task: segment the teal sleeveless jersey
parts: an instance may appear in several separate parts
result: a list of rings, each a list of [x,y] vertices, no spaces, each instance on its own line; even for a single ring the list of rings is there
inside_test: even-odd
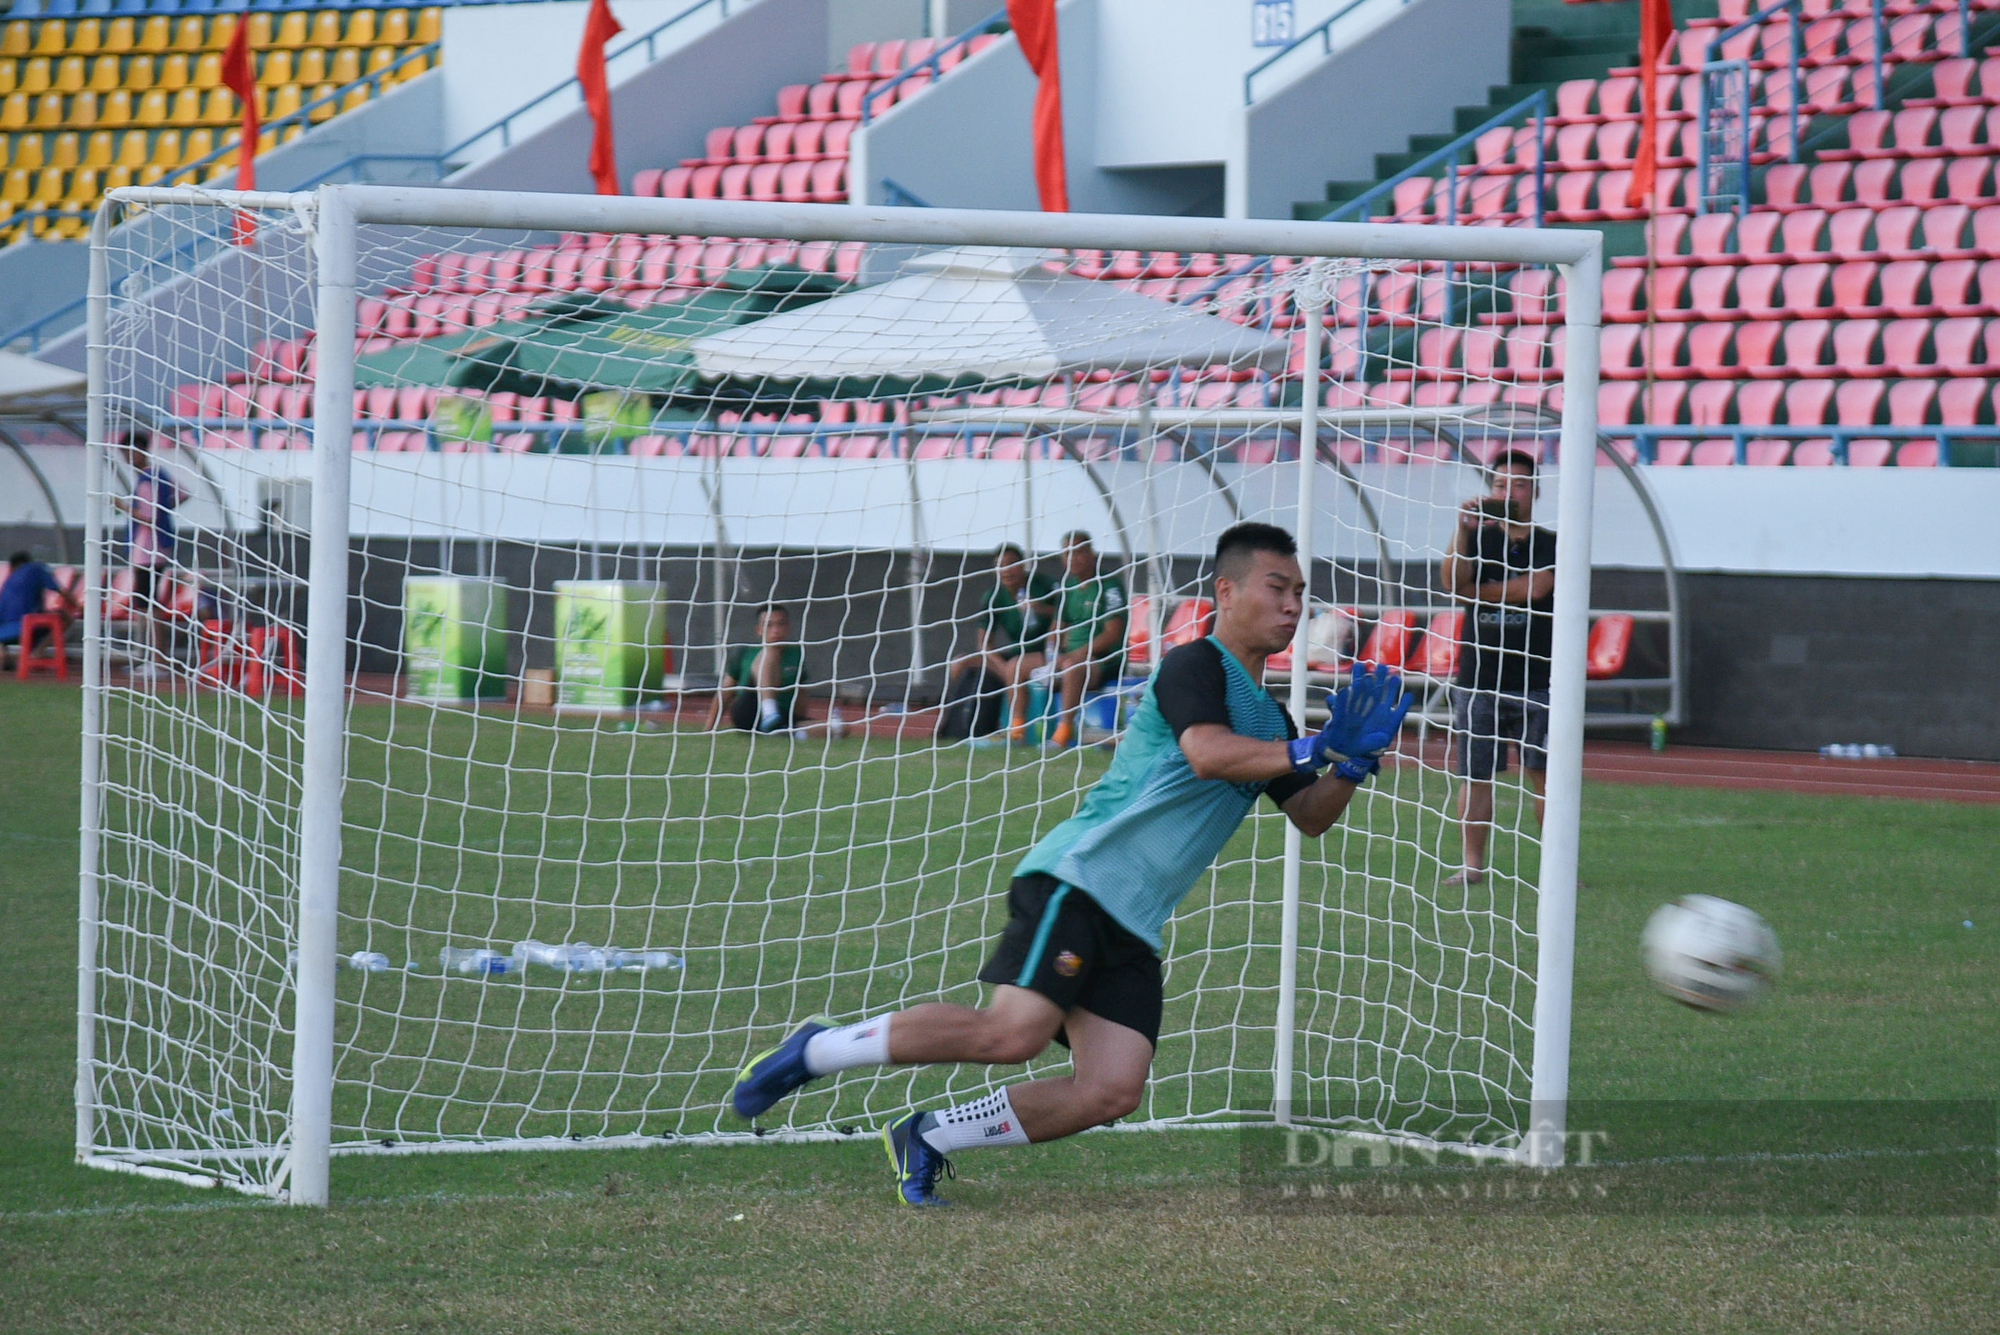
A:
[[[1165,922],[1227,843],[1258,798],[1268,792],[1280,804],[1312,781],[1291,775],[1267,782],[1241,784],[1196,777],[1178,743],[1179,732],[1194,723],[1223,723],[1242,736],[1277,742],[1297,735],[1287,712],[1213,636],[1170,652],[1147,687],[1109,770],[1085,797],[1077,812],[1038,841],[1014,874],[1045,873],[1087,892],[1120,924],[1159,951]]]

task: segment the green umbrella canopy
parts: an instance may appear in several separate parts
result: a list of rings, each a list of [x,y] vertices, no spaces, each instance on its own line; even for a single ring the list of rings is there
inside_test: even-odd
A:
[[[402,379],[401,383],[442,383],[458,387],[571,399],[595,390],[626,390],[660,399],[713,397],[701,384],[686,346],[696,338],[825,299],[842,287],[837,279],[787,266],[775,265],[728,274],[719,287],[699,291],[683,301],[637,310],[606,300],[478,330],[437,351],[446,363],[443,372],[425,380]]]

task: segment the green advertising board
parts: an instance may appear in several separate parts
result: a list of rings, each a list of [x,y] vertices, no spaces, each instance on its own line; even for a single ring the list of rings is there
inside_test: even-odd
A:
[[[615,581],[556,581],[555,590],[557,709],[611,710],[635,708],[646,695],[659,693],[664,684],[666,648],[666,610],[663,593],[657,586]]]
[[[488,580],[453,577],[417,577],[404,580],[404,670],[407,698],[445,702],[504,699],[506,680],[506,595],[504,587]]]

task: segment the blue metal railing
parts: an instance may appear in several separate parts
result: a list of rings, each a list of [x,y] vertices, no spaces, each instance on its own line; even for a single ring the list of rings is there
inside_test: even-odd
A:
[[[1460,196],[1471,192],[1473,182],[1483,177],[1517,178],[1528,174],[1519,170],[1502,173],[1487,170],[1476,158],[1477,139],[1498,128],[1520,128],[1531,117],[1535,128],[1532,225],[1540,226],[1546,211],[1546,172],[1548,95],[1543,89],[1508,108],[1402,171],[1321,216],[1326,221],[1354,221],[1385,215],[1392,221],[1401,220],[1408,210],[1378,216],[1377,205],[1393,200],[1398,185],[1420,177],[1439,178],[1442,168],[1444,212],[1441,216],[1423,212],[1421,221],[1456,225],[1461,217]],[[1472,158],[1470,170],[1466,170],[1466,159]],[[1484,216],[1467,211],[1465,217]],[[1425,205],[1435,196],[1427,195]]]
[[[1331,29],[1336,23],[1370,0],[1350,0],[1347,4],[1312,29],[1301,35],[1247,72],[1244,77],[1244,106],[1250,106],[1255,102],[1254,81],[1257,76],[1302,47],[1316,39],[1320,42],[1322,57],[1332,55]],[[1407,5],[1411,0],[1400,0],[1400,4]]]
[[[1935,442],[1939,449],[1938,466],[1954,466],[1952,451],[1954,443],[1974,441],[2000,445],[2000,426],[1972,427],[1919,426],[1909,427],[1875,425],[1861,426],[1806,425],[1796,426],[1645,424],[1605,426],[1602,434],[1615,440],[1632,440],[1642,463],[1657,463],[1661,441],[1687,442],[1728,441],[1733,445],[1733,462],[1740,467],[1748,465],[1748,446],[1752,441],[1769,440],[1796,442],[1813,440],[1829,442],[1836,465],[1849,465],[1849,447],[1854,441]]]
[[[1721,50],[1730,39],[1781,12],[1789,15],[1789,158],[1796,163],[1800,150],[1802,27],[1802,0],[1778,0],[1723,31],[1708,43],[1701,73],[1697,212],[1708,213],[1722,205],[1740,212],[1748,210],[1754,136],[1752,66],[1754,58],[1724,59]]]
[[[942,45],[924,60],[901,70],[880,88],[871,89],[861,102],[861,124],[865,126],[871,123],[876,114],[874,109],[877,99],[891,94],[906,81],[920,73],[928,73],[928,82],[935,82],[944,76],[942,59],[953,51],[969,47],[976,38],[992,32],[1003,30],[1008,20],[1008,11],[1003,7]]]
[[[929,202],[907,189],[891,178],[883,177],[881,181],[887,204],[897,207],[931,208]]]
[[[480,142],[495,134],[500,136],[500,150],[512,146],[514,134],[514,121],[567,91],[576,91],[576,105],[583,105],[580,82],[573,76],[516,108],[505,116],[439,154],[440,162],[449,163]],[[606,54],[606,66],[643,46],[648,64],[658,59],[657,41],[669,30],[710,8],[717,8],[719,21],[730,18],[730,0],[695,0],[695,2],[633,40]]]

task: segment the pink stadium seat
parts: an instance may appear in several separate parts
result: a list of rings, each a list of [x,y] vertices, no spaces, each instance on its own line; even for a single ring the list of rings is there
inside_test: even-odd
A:
[[[1793,444],[1786,440],[1775,440],[1765,439],[1746,442],[1745,461],[1749,466],[1762,467],[1784,466],[1789,460]]]
[[[1823,370],[1824,374],[1849,377],[1886,375],[1892,372],[1893,366],[1882,364],[1875,355],[1879,338],[1885,349],[1890,346],[1881,321],[1870,319],[1841,321],[1832,327],[1832,366]]]
[[[1878,422],[1888,386],[1880,379],[1856,379],[1839,384],[1835,394],[1836,421],[1843,426],[1869,426]]]
[[[1770,381],[1754,381],[1740,384],[1735,395],[1735,409],[1738,422],[1745,425],[1777,425],[1777,413],[1785,388],[1781,383]]]
[[[1736,446],[1733,440],[1706,440],[1698,443],[1693,447],[1690,459],[1691,464],[1698,467],[1734,466],[1736,460]]]
[[[844,202],[847,194],[846,178],[847,164],[844,160],[828,159],[814,163],[810,181],[810,193],[813,202],[831,203]]]
[[[1792,426],[1821,425],[1826,423],[1834,396],[1834,385],[1829,381],[1822,380],[1814,381],[1800,380],[1786,386],[1784,400],[1786,421]]]
[[[1895,456],[1895,464],[1899,467],[1937,467],[1940,461],[1940,451],[1937,442],[1926,440],[1913,440],[1904,443]]]
[[[1736,391],[1736,383],[1730,380],[1706,379],[1697,381],[1690,387],[1687,400],[1687,409],[1690,423],[1700,426],[1716,426],[1726,424],[1731,403]]]
[[[1655,445],[1654,462],[1656,466],[1671,467],[1687,466],[1692,448],[1690,442],[1683,440],[1656,440]]]
[[[1951,375],[1979,375],[1986,369],[1986,360],[1981,354],[1982,321],[1974,316],[1940,320],[1929,329],[1934,355],[1929,366],[1921,365],[1915,358],[1898,366],[1899,373],[1909,375],[1940,373]],[[1910,342],[1921,352],[1921,343],[1912,338]]]
[[[1633,381],[1605,381],[1599,385],[1599,420],[1601,425],[1628,425],[1635,421],[1642,385]]]
[[[1756,377],[1777,377],[1786,374],[1779,366],[1779,341],[1786,336],[1787,325],[1774,321],[1750,321],[1737,327],[1734,342],[1736,363],[1741,373]]]
[[[1849,467],[1881,467],[1889,463],[1895,452],[1894,443],[1879,439],[1853,439],[1848,442],[1846,453]]]

